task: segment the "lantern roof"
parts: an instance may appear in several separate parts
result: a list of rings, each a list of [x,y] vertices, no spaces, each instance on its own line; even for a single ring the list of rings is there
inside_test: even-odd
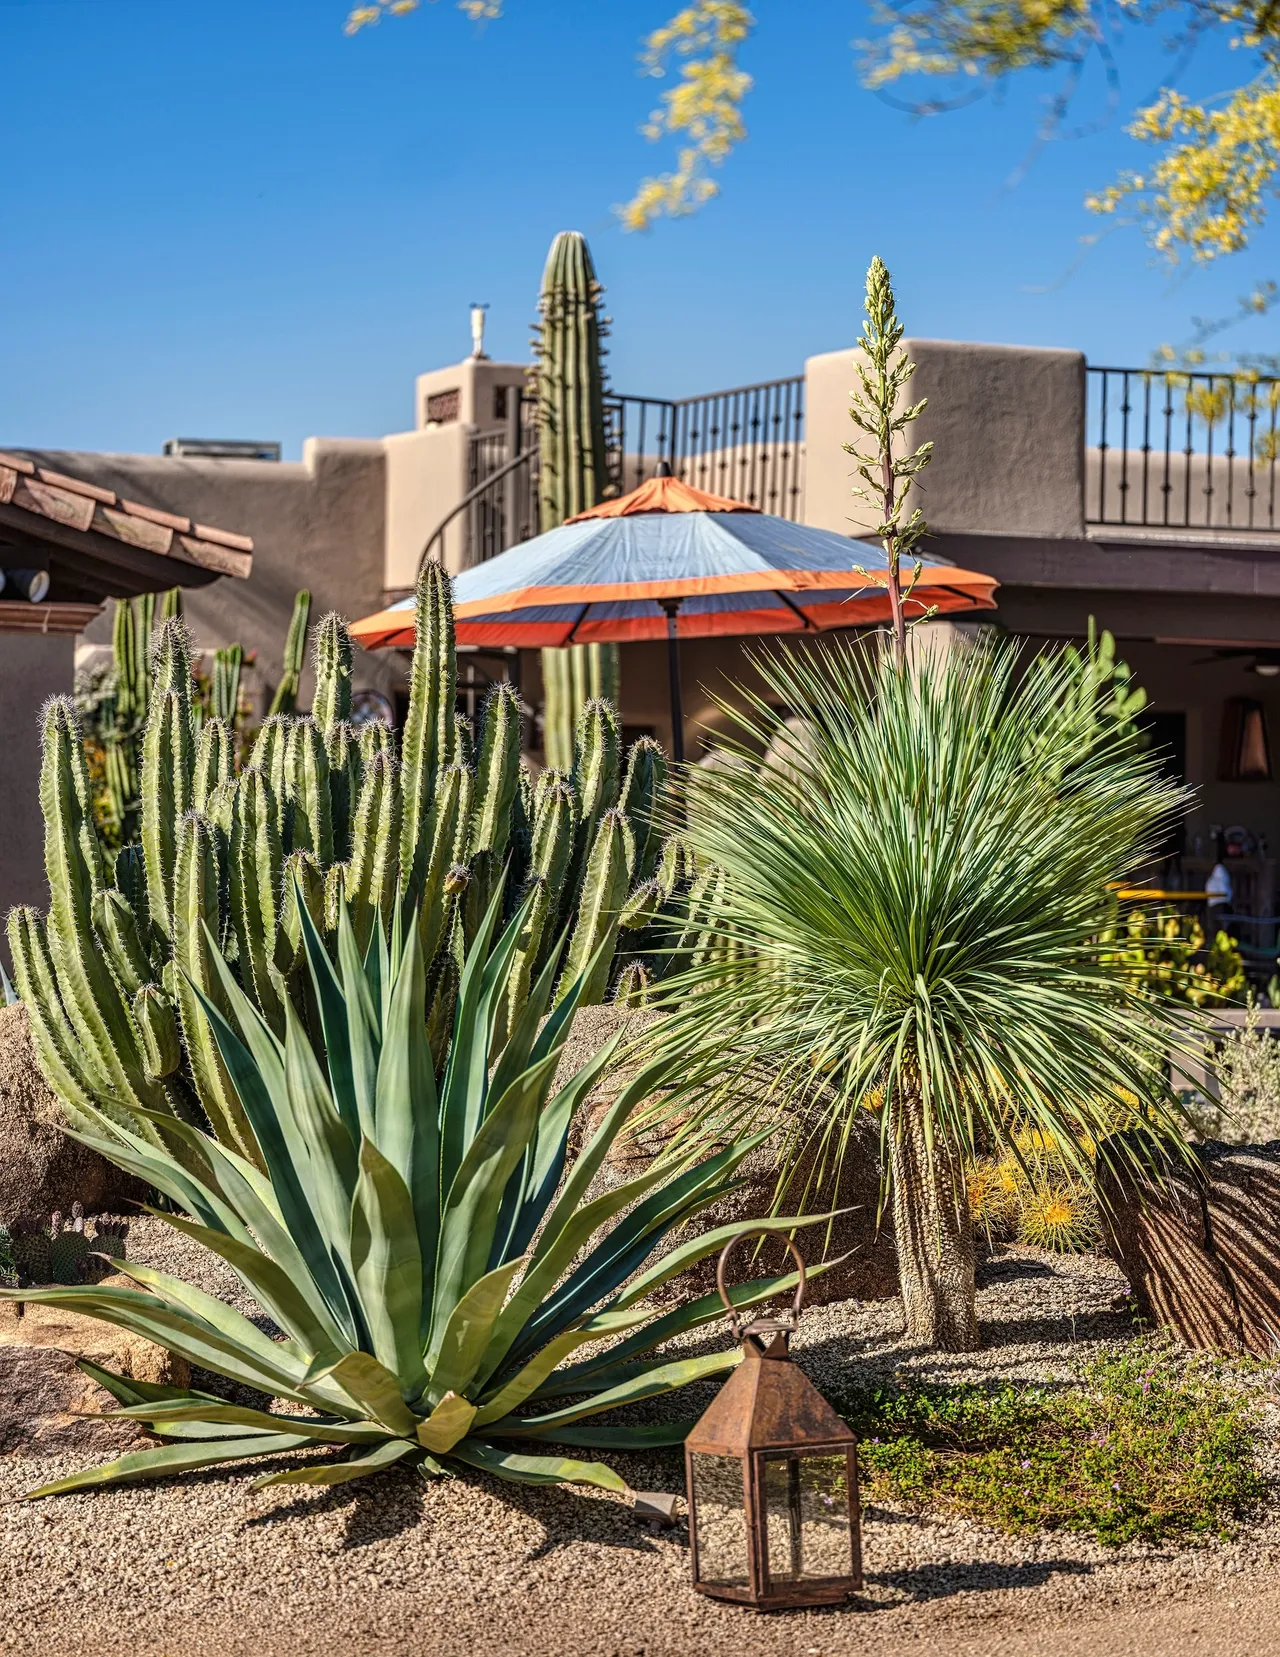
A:
[[[686,1446],[691,1452],[741,1456],[758,1449],[799,1447],[852,1440],[852,1431],[788,1355],[788,1330],[778,1330],[764,1347],[756,1335],[745,1336],[743,1359],[687,1438]]]

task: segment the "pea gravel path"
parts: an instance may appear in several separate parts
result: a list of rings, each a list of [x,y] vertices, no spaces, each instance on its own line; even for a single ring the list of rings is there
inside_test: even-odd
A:
[[[1186,1549],[1106,1548],[1077,1537],[1010,1538],[971,1523],[871,1508],[865,1522],[866,1593],[856,1608],[759,1617],[692,1594],[683,1536],[641,1532],[625,1506],[608,1496],[499,1486],[480,1475],[424,1486],[407,1474],[329,1491],[251,1491],[252,1474],[215,1472],[157,1484],[0,1508],[0,1653],[55,1657],[122,1652],[134,1657],[652,1657],[853,1657],[979,1657],[1280,1657],[1280,1515],[1273,1505],[1231,1542]],[[981,1354],[926,1360],[899,1341],[897,1305],[833,1306],[808,1313],[797,1348],[815,1380],[850,1365],[881,1374],[900,1366],[942,1378],[1059,1378],[1081,1357],[1132,1332],[1116,1302],[1126,1286],[1114,1265],[1093,1259],[1055,1261],[1030,1251],[1013,1251],[987,1266],[979,1303],[987,1345]],[[0,1460],[0,1499],[73,1468],[75,1460]],[[193,1273],[194,1262],[149,1223],[138,1222],[129,1255]],[[616,1463],[636,1487],[670,1484],[669,1467],[627,1456]],[[1280,1440],[1280,1408],[1267,1404],[1267,1439]],[[203,1285],[234,1298],[212,1262]]]

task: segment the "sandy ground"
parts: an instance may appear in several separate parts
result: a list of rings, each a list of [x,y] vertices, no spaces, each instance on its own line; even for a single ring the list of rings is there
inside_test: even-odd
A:
[[[0,1465],[0,1653],[63,1657],[114,1650],[142,1657],[472,1657],[748,1657],[826,1657],[838,1654],[1023,1657],[1280,1656],[1280,1511],[1273,1502],[1243,1525],[1235,1540],[1188,1548],[1107,1548],[1078,1536],[1011,1537],[964,1521],[871,1507],[864,1516],[865,1593],[847,1609],[760,1616],[692,1593],[684,1531],[651,1536],[609,1495],[500,1486],[479,1474],[426,1486],[405,1473],[335,1490],[251,1490],[252,1474],[220,1472],[30,1504],[12,1498],[78,1462],[13,1457]],[[867,1374],[905,1368],[942,1377],[1056,1378],[1091,1352],[1132,1335],[1116,1300],[1125,1283],[1107,1261],[1060,1261],[1016,1250],[986,1267],[979,1301],[986,1345],[982,1354],[936,1359],[903,1344],[896,1304],[825,1307],[806,1315],[798,1354],[818,1383],[851,1366]],[[619,1456],[617,1465],[637,1488],[672,1487],[671,1463]],[[140,1229],[130,1245],[133,1257],[178,1265],[168,1244]],[[1265,1463],[1274,1476],[1279,1408],[1267,1406]]]

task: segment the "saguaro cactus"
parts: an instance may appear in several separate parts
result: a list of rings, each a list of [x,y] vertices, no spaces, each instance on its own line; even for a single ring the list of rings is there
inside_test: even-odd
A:
[[[608,324],[602,313],[603,295],[584,236],[577,232],[561,232],[553,241],[544,270],[534,337],[539,444],[539,522],[545,532],[602,500],[608,484],[604,412],[603,340]],[[567,771],[573,763],[574,720],[581,703],[592,696],[619,700],[619,657],[617,645],[589,645],[541,652],[545,698],[544,745],[548,766]]]

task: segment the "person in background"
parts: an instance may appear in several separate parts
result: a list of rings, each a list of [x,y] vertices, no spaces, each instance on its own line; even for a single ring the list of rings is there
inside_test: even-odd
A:
[[[1205,883],[1205,889],[1208,894],[1207,903],[1208,916],[1211,924],[1230,910],[1233,893],[1232,879],[1226,864],[1226,849],[1223,837],[1219,834],[1216,846],[1216,861]]]

